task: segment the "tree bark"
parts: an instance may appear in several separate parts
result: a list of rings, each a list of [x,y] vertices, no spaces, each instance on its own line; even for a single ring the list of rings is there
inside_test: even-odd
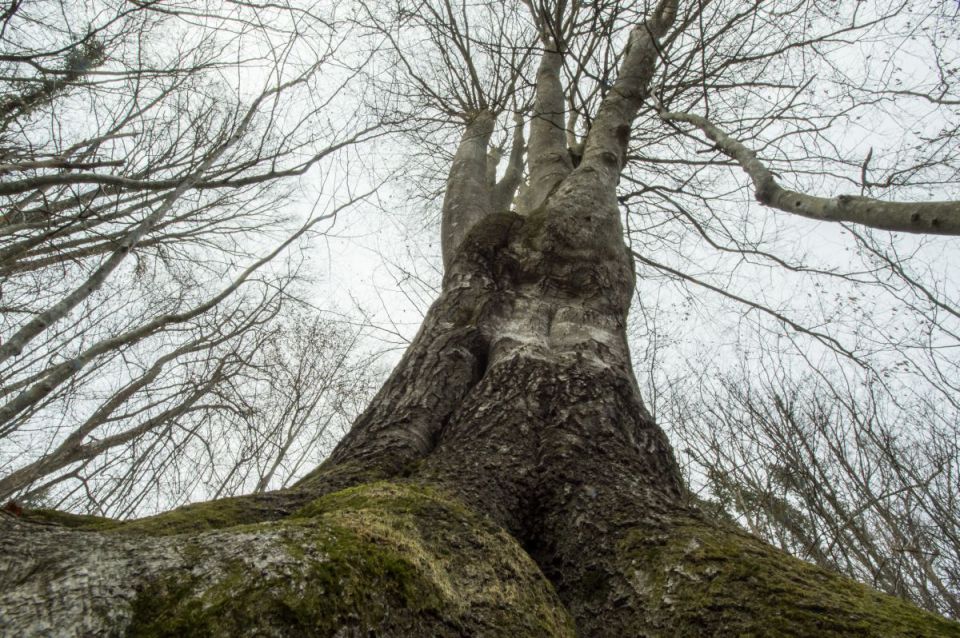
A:
[[[445,276],[442,293],[398,368],[328,461],[291,490],[188,507],[148,519],[122,523],[42,512],[3,515],[0,544],[0,631],[6,635],[198,635],[440,636],[875,635],[960,635],[958,626],[810,565],[788,558],[728,523],[705,516],[685,490],[668,443],[643,406],[633,374],[623,326],[635,280],[615,204],[589,165],[580,165],[532,217],[499,212],[486,215],[461,240]]]
[[[5,635],[538,636],[960,636],[960,626],[819,568],[791,559],[727,522],[704,513],[686,490],[668,441],[643,406],[630,359],[624,326],[635,285],[632,255],[624,244],[615,189],[634,119],[658,59],[658,40],[674,20],[676,2],[661,0],[652,18],[632,31],[619,77],[595,117],[580,165],[574,168],[566,153],[561,100],[557,105],[559,50],[544,55],[528,154],[531,175],[521,215],[504,211],[520,178],[512,171],[496,186],[487,147],[496,117],[486,110],[471,115],[453,163],[443,208],[442,248],[445,272],[442,291],[398,367],[328,460],[292,489],[196,505],[147,519],[123,522],[12,508],[0,517],[0,633]],[[514,170],[523,150],[516,145],[511,153]]]

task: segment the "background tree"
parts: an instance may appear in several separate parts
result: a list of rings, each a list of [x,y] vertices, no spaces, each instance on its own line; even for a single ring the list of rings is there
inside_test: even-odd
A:
[[[279,314],[293,319],[291,303],[304,291],[299,259],[277,260],[286,247],[296,246],[355,197],[348,186],[320,195],[326,180],[337,180],[334,159],[354,144],[375,134],[374,122],[339,114],[336,128],[328,122],[327,106],[350,84],[337,53],[347,33],[334,34],[332,21],[293,3],[266,6],[156,2],[38,2],[12,5],[2,18],[0,124],[2,223],[0,230],[0,367],[0,499],[45,497],[44,503],[117,516],[155,511],[177,503],[266,486],[286,464],[308,416],[293,398],[298,414],[282,426],[288,440],[267,454],[262,447],[280,432],[267,432],[265,410],[285,410],[275,395],[264,404],[251,403],[271,374],[282,375],[285,356],[276,347]],[[290,391],[323,382],[322,363],[345,371],[352,328],[337,336],[331,316],[301,313],[302,327],[287,326],[295,358],[312,358],[311,379],[294,378]],[[235,446],[252,446],[275,468],[255,481],[241,480],[222,467],[245,457]],[[292,204],[316,196],[313,212],[305,221]],[[315,405],[331,400],[320,386],[309,392]],[[301,194],[300,175],[322,186]],[[293,338],[299,330],[313,331],[316,344]]]
[[[791,559],[733,525],[691,496],[666,438],[641,400],[627,343],[627,312],[636,294],[650,315],[651,270],[728,299],[787,326],[786,338],[809,338],[801,353],[815,365],[824,354],[856,362],[875,372],[884,356],[843,332],[794,317],[771,296],[755,301],[733,285],[750,270],[721,273],[687,238],[697,237],[719,253],[848,281],[857,277],[770,253],[759,228],[743,221],[744,200],[714,196],[715,175],[743,168],[762,205],[888,229],[951,230],[957,204],[891,204],[857,195],[825,201],[783,184],[783,172],[821,171],[831,143],[842,166],[844,148],[824,133],[840,115],[810,97],[812,72],[833,69],[844,44],[883,43],[914,28],[910,2],[838,10],[832,3],[660,2],[637,8],[611,3],[449,4],[360,7],[358,18],[391,53],[389,66],[369,72],[388,87],[371,105],[438,122],[437,128],[417,127],[425,142],[458,135],[441,206],[442,289],[398,367],[328,460],[291,489],[204,504],[135,522],[92,521],[39,512],[5,520],[4,552],[21,557],[22,575],[2,595],[13,626],[32,629],[65,622],[84,631],[106,627],[156,633],[270,631],[277,633],[424,635],[683,635],[759,633],[826,635],[939,635],[958,632],[956,625],[818,567]],[[915,186],[951,164],[949,149],[928,147],[910,175]],[[525,153],[500,173],[499,158],[524,133]],[[858,88],[871,83],[838,71],[825,85]],[[709,224],[687,213],[690,201],[704,204]],[[772,170],[762,151],[791,160]],[[862,176],[885,152],[856,163]],[[86,531],[41,528],[42,520]],[[414,62],[454,73],[424,73]],[[62,604],[44,607],[52,592]],[[781,399],[785,415],[799,414]]]
[[[768,365],[769,376],[744,378],[734,374],[722,379],[704,379],[695,404],[679,406],[668,415],[692,465],[692,473],[702,479],[723,508],[740,516],[750,531],[811,562],[855,577],[883,591],[912,600],[918,605],[951,616],[957,616],[956,494],[955,485],[957,454],[954,424],[937,413],[936,401],[912,401],[899,409],[886,398],[879,384],[860,386],[816,377],[798,381],[773,365]]]

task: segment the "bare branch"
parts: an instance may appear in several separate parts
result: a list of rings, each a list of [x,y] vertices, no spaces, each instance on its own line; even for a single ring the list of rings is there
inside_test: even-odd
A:
[[[859,196],[842,195],[832,198],[816,197],[781,187],[772,172],[757,158],[756,154],[742,143],[699,115],[661,111],[660,116],[667,121],[693,124],[715,143],[717,149],[736,161],[752,180],[758,201],[783,211],[823,221],[856,223],[888,231],[933,234],[960,235],[960,202],[951,201],[935,202],[890,202]]]

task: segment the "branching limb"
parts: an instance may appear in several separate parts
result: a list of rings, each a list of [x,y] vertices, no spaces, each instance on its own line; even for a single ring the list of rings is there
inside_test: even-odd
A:
[[[515,120],[511,150],[504,176],[494,186],[492,207],[495,212],[504,212],[509,210],[512,202],[522,179],[524,155],[526,151],[526,145],[524,137],[524,123],[522,115],[518,113],[514,115]]]
[[[480,111],[468,122],[451,165],[442,207],[441,240],[444,267],[448,269],[459,246],[471,227],[492,210],[492,199],[491,186],[487,180],[487,150],[495,122],[495,116],[488,111]]]
[[[625,163],[631,125],[640,107],[649,95],[649,85],[655,71],[661,50],[659,42],[673,25],[677,12],[678,0],[661,0],[651,16],[631,30],[617,80],[602,101],[586,141],[582,167],[597,170],[609,186],[615,186]]]
[[[216,161],[243,138],[262,104],[290,87],[303,82],[313,74],[317,67],[312,67],[299,77],[266,90],[254,100],[230,135],[218,146],[210,151],[209,155],[193,170],[181,179],[169,195],[119,242],[118,246],[111,254],[84,282],[56,303],[17,330],[0,348],[0,363],[18,355],[29,342],[63,317],[102,286],[105,281],[138,244],[167,214],[184,194],[194,188]]]
[[[342,210],[369,196],[372,191],[351,199],[336,208],[328,214],[312,218],[266,255],[254,262],[216,295],[184,312],[162,315],[131,330],[97,342],[78,355],[48,369],[40,380],[0,408],[0,426],[49,394],[59,386],[67,381],[97,357],[126,345],[141,341],[168,326],[180,324],[199,316],[215,307],[230,296],[256,272],[320,222],[332,218]]]
[[[759,160],[754,152],[737,139],[729,135],[705,118],[695,114],[660,111],[660,117],[666,121],[687,123],[696,126],[715,144],[717,149],[737,162],[753,182],[758,201],[774,208],[818,220],[836,222],[851,222],[887,231],[952,235],[960,235],[960,201],[925,202],[890,202],[867,197],[843,195],[831,198],[813,196],[784,188],[778,184],[774,174]]]

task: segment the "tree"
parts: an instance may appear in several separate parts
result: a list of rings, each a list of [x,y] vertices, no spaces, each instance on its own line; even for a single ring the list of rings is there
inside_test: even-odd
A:
[[[671,162],[646,154],[658,145],[703,144],[692,125],[712,140],[709,150],[743,166],[767,206],[886,228],[953,232],[958,204],[890,204],[853,197],[826,202],[784,188],[754,152],[696,108],[722,102],[731,72],[750,89],[769,87],[764,75],[796,48],[805,54],[845,37],[862,37],[904,15],[909,3],[881,7],[861,21],[859,5],[842,16],[828,3],[736,3],[663,1],[635,9],[615,3],[399,4],[383,15],[361,6],[358,18],[394,57],[397,76],[373,77],[387,86],[375,107],[402,111],[419,104],[418,117],[441,125],[417,129],[426,142],[457,121],[461,134],[449,169],[441,212],[443,288],[397,368],[328,459],[290,489],[194,505],[146,519],[122,522],[29,511],[3,518],[4,587],[0,597],[4,628],[37,633],[67,626],[81,633],[185,634],[370,635],[957,635],[959,626],[818,567],[789,558],[698,503],[685,486],[671,447],[642,402],[626,341],[627,315],[636,286],[634,263],[670,270],[625,244],[618,189],[621,180],[638,186]],[[742,113],[745,131],[789,118],[791,111],[777,100],[767,113]],[[505,172],[496,169],[507,144],[490,144],[504,118],[513,141]],[[529,131],[508,117],[510,112],[530,119]],[[843,350],[843,344],[822,334],[823,344]],[[426,42],[428,55],[407,45]]]
[[[882,398],[878,384],[864,388],[817,376],[794,381],[779,366],[767,365],[768,377],[750,378],[737,374],[702,380],[709,392],[693,393],[697,403],[676,406],[677,415],[668,416],[677,440],[725,509],[742,517],[748,529],[784,550],[829,569],[848,574],[887,593],[902,596],[927,609],[957,617],[957,596],[953,587],[958,561],[952,538],[956,538],[953,477],[956,473],[956,443],[950,423],[942,423],[932,402],[912,404],[899,411]],[[854,392],[870,393],[867,397],[854,396]]]
[[[325,107],[349,85],[349,73],[337,73],[342,38],[327,20],[291,3],[257,8],[229,2],[220,7],[168,2],[137,4],[107,1],[16,3],[0,18],[3,74],[0,119],[2,225],[0,229],[0,442],[0,498],[34,499],[43,493],[52,504],[85,501],[85,512],[121,516],[137,510],[165,484],[181,483],[172,500],[181,503],[204,473],[195,459],[208,456],[207,466],[227,464],[226,432],[269,435],[253,423],[255,379],[273,364],[263,360],[280,316],[290,315],[304,277],[294,260],[282,265],[278,256],[355,198],[346,191],[316,200],[316,214],[304,223],[292,210],[299,175],[318,180],[333,173],[329,161],[380,130],[360,117],[343,121],[336,131],[327,125]],[[320,78],[336,74],[346,82],[321,91]],[[177,480],[183,458],[191,458],[190,480]],[[209,485],[208,497],[231,492],[225,485]],[[203,454],[218,439],[217,455]]]

